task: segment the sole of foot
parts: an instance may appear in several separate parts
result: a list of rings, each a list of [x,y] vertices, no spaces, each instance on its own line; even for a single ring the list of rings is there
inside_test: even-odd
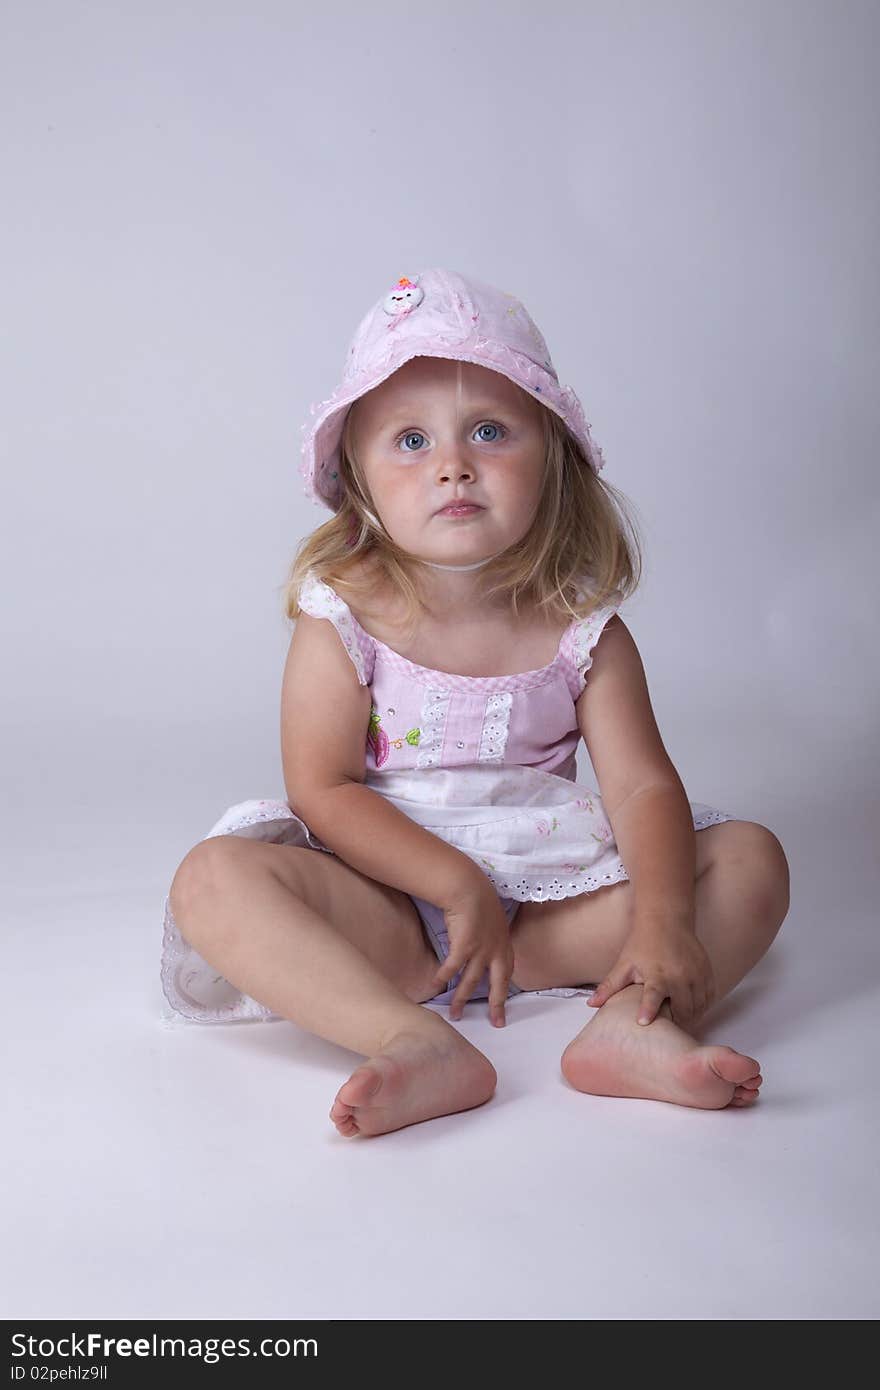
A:
[[[648,1026],[635,1023],[627,1010],[609,1010],[610,999],[567,1047],[561,1058],[561,1072],[575,1089],[592,1094],[660,1100],[685,1106],[714,1109],[750,1106],[757,1100],[762,1078],[758,1061],[728,1046],[700,1044],[663,1016],[657,1016]]]
[[[497,1087],[497,1074],[490,1061],[445,1021],[442,1027],[426,1032],[401,1032],[389,1040],[381,1052],[358,1066],[339,1091],[328,1115],[343,1137],[374,1136],[426,1120],[480,1106],[490,1099]]]

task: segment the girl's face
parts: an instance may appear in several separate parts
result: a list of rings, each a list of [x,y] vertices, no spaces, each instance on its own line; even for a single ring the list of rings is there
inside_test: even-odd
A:
[[[541,406],[508,378],[483,366],[448,359],[415,357],[352,406],[353,443],[380,519],[393,540],[416,557],[442,564],[467,564],[495,555],[522,538],[531,526],[541,494],[545,468]],[[457,500],[479,503],[481,510],[463,517],[442,516],[440,509]]]

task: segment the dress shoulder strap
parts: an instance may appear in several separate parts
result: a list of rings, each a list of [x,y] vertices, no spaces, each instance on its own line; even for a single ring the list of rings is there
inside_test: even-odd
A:
[[[605,627],[612,617],[618,612],[619,604],[609,604],[599,609],[584,619],[576,626],[574,636],[574,647],[575,665],[578,673],[580,690],[584,689],[587,679],[587,673],[592,665],[592,653]]]
[[[572,696],[576,700],[584,690],[587,680],[587,674],[593,662],[592,653],[604,629],[610,620],[618,611],[623,600],[610,601],[572,624],[563,648]]]
[[[297,598],[300,608],[312,616],[327,619],[334,625],[355,668],[361,685],[368,685],[372,681],[375,658],[375,643],[371,636],[361,627],[348,605],[328,583],[320,579],[310,570],[301,585]]]

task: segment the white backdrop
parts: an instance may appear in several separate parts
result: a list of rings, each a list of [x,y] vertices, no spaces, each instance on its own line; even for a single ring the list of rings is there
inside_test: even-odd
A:
[[[208,1286],[162,1271],[168,1225],[185,1241],[212,1228],[207,1207],[176,1211],[168,1142],[176,1134],[175,1172],[200,1161],[198,1130],[181,1130],[195,1048],[208,1087],[241,1047],[250,1054],[237,1085],[261,1095],[257,1035],[157,1032],[161,903],[177,863],[231,803],[283,794],[278,733],[280,675],[289,636],[279,593],[297,540],[329,515],[301,495],[299,443],[310,403],[331,394],[356,321],[398,276],[441,264],[520,296],[544,333],[561,379],[579,393],[612,482],[633,501],[646,539],[646,578],[623,614],[641,648],[659,726],[690,797],[772,827],[792,864],[793,903],[762,1008],[784,1065],[808,1095],[802,1016],[831,982],[839,1018],[876,979],[878,672],[877,646],[878,106],[875,62],[880,16],[875,3],[675,2],[467,3],[51,3],[7,3],[2,24],[3,313],[4,827],[14,1035],[22,1052],[11,1101],[28,1120],[8,1164],[20,1194],[10,1218],[19,1264],[6,1315],[279,1313],[272,1256],[245,1299],[233,1264],[213,1259]],[[103,1257],[78,1270],[76,1228],[33,1234],[28,1201],[70,1203],[45,1151],[58,1124],[73,1147],[89,1079],[103,1099],[76,1176],[113,1208]],[[290,1099],[293,1142],[332,1150],[343,1185],[352,1154],[325,1117],[351,1056],[305,1039],[264,1091],[274,1123],[280,1074]],[[858,1228],[816,1285],[788,1292],[784,1238],[771,1316],[808,1316],[812,1298],[834,1316],[872,1316],[857,1292],[864,1249]],[[358,1279],[348,1288],[330,1259],[326,1275],[287,1286],[289,1315],[362,1316]],[[603,1316],[682,1316],[659,1266],[651,1290],[603,1275],[594,1292]],[[389,1270],[372,1285],[372,1315],[447,1316],[460,1309],[427,1306]],[[697,1262],[680,1297],[710,1316],[760,1316],[747,1287],[715,1304]],[[542,1280],[535,1316],[594,1316],[567,1301],[564,1258],[558,1282]],[[516,1291],[494,1312],[478,1262],[469,1265],[478,1313],[529,1316]],[[831,1082],[859,1044],[851,1034],[814,1046]],[[316,1107],[296,1119],[297,1089],[320,1057]],[[148,1247],[135,1280],[118,1222]],[[223,1208],[231,1174],[219,1166],[205,1201]],[[850,1095],[853,1124],[867,1124],[858,1087],[877,1087],[868,1073]],[[289,1165],[291,1148],[269,1128],[261,1141]],[[757,1108],[771,1111],[772,1070]],[[554,1055],[541,1074],[555,1095]],[[503,1237],[491,1264],[503,1279]]]

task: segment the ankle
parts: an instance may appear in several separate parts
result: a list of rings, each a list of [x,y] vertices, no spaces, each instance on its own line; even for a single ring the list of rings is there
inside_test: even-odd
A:
[[[393,1040],[403,1035],[433,1039],[448,1039],[450,1033],[457,1037],[458,1033],[445,1019],[432,1010],[416,1006],[415,1014],[408,1014],[388,1023],[379,1038],[377,1052],[385,1051]]]
[[[635,1022],[640,1012],[644,993],[644,985],[640,983],[633,983],[625,987],[609,997],[597,1012],[601,1013],[613,1006],[613,1011],[630,1014]],[[655,1015],[655,1019],[665,1018],[673,1022],[669,998],[665,998]]]

